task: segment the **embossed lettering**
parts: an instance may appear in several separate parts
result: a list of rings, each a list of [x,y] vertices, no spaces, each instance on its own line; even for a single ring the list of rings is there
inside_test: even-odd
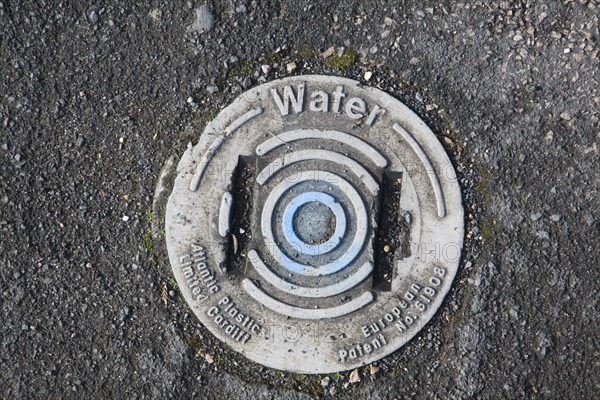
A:
[[[378,334],[374,339],[369,342],[359,344],[354,347],[350,349],[343,349],[339,350],[338,354],[341,362],[345,362],[348,360],[352,360],[363,356],[370,353],[375,350],[381,348],[387,344],[387,340],[383,334]]]
[[[378,105],[374,105],[374,106],[369,115],[366,121],[366,124],[370,126],[374,123],[375,120],[378,115],[383,115],[386,111],[385,109],[381,109]]]
[[[409,315],[406,315],[404,319],[396,322],[395,326],[400,333],[404,333],[415,321],[417,316],[413,317]]]
[[[333,112],[338,113],[340,112],[341,99],[345,97],[345,93],[343,91],[344,87],[342,86],[337,86],[333,94],[334,99],[332,107],[333,111]]]
[[[434,273],[440,277],[442,277],[444,276],[446,272],[444,268],[442,267],[435,267],[434,269]]]
[[[366,111],[366,107],[365,102],[360,98],[354,97],[349,99],[345,107],[346,114],[353,119],[357,119],[362,118]]]
[[[295,113],[299,113],[303,111],[303,106],[305,87],[306,87],[304,83],[297,86],[297,95],[294,94],[292,87],[288,85],[284,87],[283,92],[283,100],[276,88],[270,89],[275,102],[279,110],[283,116],[287,116],[290,111],[290,103]]]
[[[329,97],[327,93],[323,91],[316,91],[311,94],[311,98],[313,99],[310,103],[309,108],[311,111],[320,112],[328,112],[329,101]]]

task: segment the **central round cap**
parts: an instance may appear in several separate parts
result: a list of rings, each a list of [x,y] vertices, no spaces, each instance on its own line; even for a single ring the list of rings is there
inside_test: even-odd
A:
[[[336,224],[336,219],[334,213],[326,204],[316,201],[302,205],[296,212],[293,221],[295,232],[301,240],[308,244],[320,244],[329,240],[334,235]]]

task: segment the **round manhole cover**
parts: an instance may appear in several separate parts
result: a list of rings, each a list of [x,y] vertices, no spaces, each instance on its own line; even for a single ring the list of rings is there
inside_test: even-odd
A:
[[[166,234],[169,257],[182,294],[203,324],[217,337],[252,360],[273,368],[306,373],[326,373],[351,369],[376,361],[401,347],[430,320],[449,289],[458,267],[463,238],[463,212],[457,176],[439,141],[421,119],[399,101],[381,91],[347,79],[325,76],[301,76],[270,82],[245,92],[208,124],[197,145],[188,149],[180,160],[173,189],[166,208]]]

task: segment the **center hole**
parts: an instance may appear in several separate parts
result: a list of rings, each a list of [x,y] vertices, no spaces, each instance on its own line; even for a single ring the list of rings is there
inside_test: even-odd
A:
[[[298,208],[294,216],[293,222],[295,231],[298,237],[307,244],[319,244],[327,242],[334,235],[336,224],[336,219],[332,210],[327,205],[316,201],[307,203]]]

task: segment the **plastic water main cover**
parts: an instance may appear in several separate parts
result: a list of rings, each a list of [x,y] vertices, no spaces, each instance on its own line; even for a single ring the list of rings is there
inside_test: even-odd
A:
[[[460,258],[464,232],[461,196],[455,171],[439,141],[425,123],[402,103],[384,92],[351,80],[327,76],[299,76],[265,83],[242,94],[207,126],[196,145],[189,148],[181,158],[166,212],[166,235],[169,258],[181,292],[199,319],[216,337],[254,361],[276,369],[308,373],[326,373],[356,368],[387,356],[412,338],[432,317],[451,286]]]

